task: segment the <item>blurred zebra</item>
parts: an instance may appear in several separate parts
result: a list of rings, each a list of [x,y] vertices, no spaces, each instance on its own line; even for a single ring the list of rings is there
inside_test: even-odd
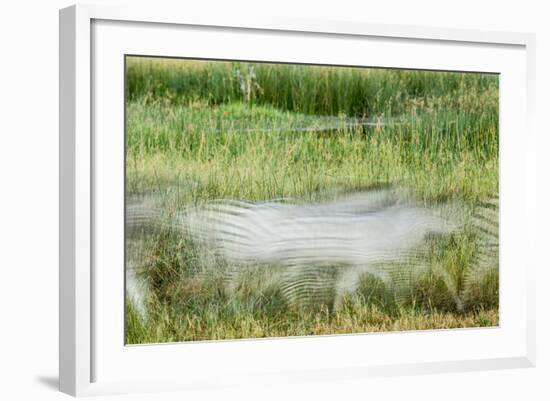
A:
[[[389,190],[376,190],[347,195],[327,202],[311,203],[296,203],[287,200],[264,202],[220,201],[210,203],[201,208],[190,210],[181,216],[181,227],[195,239],[212,247],[233,266],[232,272],[236,273],[245,266],[284,266],[283,281],[283,291],[290,300],[301,302],[311,300],[317,295],[333,291],[338,305],[346,293],[352,293],[357,287],[363,274],[370,273],[388,281],[391,263],[416,260],[423,249],[428,236],[449,234],[459,227],[459,219],[455,209],[448,205],[431,207],[417,205],[406,197]],[[336,274],[326,274],[332,268]]]

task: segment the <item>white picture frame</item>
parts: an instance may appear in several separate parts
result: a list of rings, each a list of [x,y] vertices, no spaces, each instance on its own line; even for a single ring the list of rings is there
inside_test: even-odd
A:
[[[534,38],[533,34],[440,29],[423,27],[375,25],[364,22],[299,20],[288,18],[263,18],[230,20],[218,15],[186,15],[185,9],[168,11],[151,7],[114,8],[106,6],[79,5],[60,10],[60,390],[74,396],[128,392],[207,388],[236,385],[368,377],[535,366],[534,276],[535,262],[531,249],[535,231],[535,135],[533,127],[534,97]],[[107,199],[102,195],[119,186],[122,164],[120,129],[124,121],[121,60],[123,54],[135,54],[279,61],[496,72],[501,74],[501,241],[506,262],[501,269],[501,323],[499,328],[354,335],[156,345],[125,348],[120,334],[123,292],[123,267],[104,270],[107,263],[119,266],[122,238],[120,198]],[[179,35],[191,35],[210,50],[177,46]],[[355,46],[367,46],[374,56],[368,61],[351,53]],[[115,129],[112,141],[94,138],[97,129]],[[316,46],[327,50],[327,54],[315,53]],[[205,362],[217,361],[215,368]]]

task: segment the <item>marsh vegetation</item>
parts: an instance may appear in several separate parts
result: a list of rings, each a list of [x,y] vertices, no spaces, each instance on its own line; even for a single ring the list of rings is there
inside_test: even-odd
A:
[[[126,140],[127,254],[126,341],[131,344],[180,341],[490,326],[498,325],[498,76],[487,74],[163,59],[128,57],[126,61]],[[318,284],[301,286],[298,303],[286,292],[284,267],[277,263],[247,261],[246,268],[220,253],[220,247],[210,246],[189,233],[185,211],[200,209],[215,202],[246,202],[253,206],[281,200],[298,205],[320,205],[353,194],[383,192],[427,210],[439,210],[450,205],[468,219],[447,235],[431,235],[424,239],[421,256],[391,264],[388,276],[365,270],[354,287],[337,300],[339,265],[319,266],[303,282]]]

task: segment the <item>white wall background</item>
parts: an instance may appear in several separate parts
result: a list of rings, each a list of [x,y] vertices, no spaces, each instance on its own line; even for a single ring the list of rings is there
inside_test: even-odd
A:
[[[58,9],[73,3],[65,0],[4,0],[0,6],[0,309],[0,400],[44,400],[69,398],[57,392],[58,278]],[[531,369],[376,379],[355,383],[345,381],[288,386],[283,388],[244,388],[190,394],[174,393],[105,397],[109,399],[154,400],[163,399],[255,400],[302,399],[328,400],[363,399],[452,400],[493,399],[504,400],[513,399],[550,400],[550,351],[548,344],[550,337],[549,290],[550,275],[545,256],[550,237],[545,228],[550,224],[548,179],[550,170],[550,159],[544,157],[550,143],[546,118],[550,108],[548,97],[550,65],[550,32],[545,1],[524,0],[520,2],[465,0],[458,1],[408,0],[338,0],[325,4],[320,1],[281,0],[266,2],[237,0],[227,1],[160,1],[151,2],[157,7],[174,4],[192,11],[214,10],[228,15],[257,14],[343,20],[363,20],[368,22],[530,32],[537,34],[537,98],[538,164],[539,262],[537,274],[537,327],[538,367]],[[96,3],[124,4],[137,2],[118,0],[95,0]]]

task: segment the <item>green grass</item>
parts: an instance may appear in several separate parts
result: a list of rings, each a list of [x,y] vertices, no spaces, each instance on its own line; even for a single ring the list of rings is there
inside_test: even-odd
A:
[[[167,310],[157,312],[154,319],[144,319],[133,309],[131,303],[127,307],[127,331],[126,340],[128,344],[174,342],[235,339],[240,338],[254,338],[357,333],[478,327],[492,327],[498,322],[498,311],[494,309],[465,313],[459,316],[453,313],[436,311],[422,311],[418,309],[401,309],[393,316],[375,306],[363,303],[348,305],[338,313],[332,313],[327,309],[316,312],[292,311],[275,315],[259,314],[245,310],[226,310],[222,311],[209,309],[203,310],[196,314],[172,316]]]
[[[342,114],[360,116],[405,114],[412,108],[428,108],[442,106],[446,109],[467,113],[479,111],[478,106],[491,108],[493,112],[498,108],[498,87],[496,75],[378,69],[351,68],[229,62],[204,62],[161,59],[141,59],[129,58],[127,64],[127,94],[129,102],[139,99],[164,99],[176,103],[187,104],[191,101],[200,100],[212,105],[242,102],[269,105],[282,110],[317,115],[337,115]]]
[[[153,192],[160,196],[167,213],[215,199],[267,200],[281,197],[315,201],[335,192],[389,184],[413,189],[415,197],[427,203],[454,199],[474,206],[498,193],[498,79],[496,75],[241,63],[127,58],[126,185],[128,197]],[[395,295],[395,291],[373,277],[365,277],[359,289],[337,310],[329,299],[314,306],[290,306],[281,293],[275,275],[262,270],[242,275],[235,291],[228,293],[222,273],[197,274],[205,264],[212,264],[190,240],[165,227],[128,245],[139,276],[149,285],[145,316],[138,313],[131,301],[127,301],[127,343],[136,343],[443,328],[498,325],[498,270],[480,277],[469,290],[464,310],[458,312],[452,294],[464,286],[472,241],[466,235],[434,244],[433,265],[411,280],[405,297]],[[348,125],[353,118],[369,118],[388,123],[365,127]]]

